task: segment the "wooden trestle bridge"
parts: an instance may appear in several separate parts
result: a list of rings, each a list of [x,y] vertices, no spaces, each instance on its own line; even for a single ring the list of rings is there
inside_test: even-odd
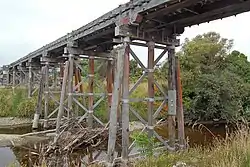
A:
[[[175,49],[180,43],[177,37],[183,33],[185,27],[194,25],[246,12],[250,10],[250,0],[131,0],[131,1],[118,7],[86,25],[52,42],[8,65],[2,67],[0,73],[0,83],[5,86],[10,86],[14,89],[19,86],[27,86],[28,90],[28,97],[32,97],[33,93],[38,91],[38,107],[34,114],[33,128],[37,128],[40,115],[43,113],[44,117],[44,128],[47,128],[48,119],[57,118],[57,134],[59,134],[60,121],[63,116],[68,117],[79,117],[78,122],[85,121],[90,128],[95,128],[94,122],[98,123],[102,126],[107,126],[95,114],[95,109],[101,102],[106,100],[109,107],[106,112],[110,114],[109,123],[109,137],[107,155],[107,161],[110,167],[118,156],[115,153],[116,134],[118,129],[122,128],[122,145],[121,158],[124,163],[129,159],[131,150],[134,144],[130,145],[129,134],[129,114],[132,113],[145,125],[143,132],[148,132],[149,136],[154,136],[160,140],[166,149],[171,150],[175,150],[176,146],[181,147],[185,146],[183,111],[181,101],[180,82],[178,72],[178,59],[175,54]],[[168,54],[169,69],[168,74],[168,92],[164,92],[161,87],[154,78],[154,70],[156,65],[165,54]],[[106,89],[102,94],[94,92],[94,80],[95,72],[94,65],[96,60],[103,60],[107,69],[106,78]],[[155,120],[166,103],[168,103],[168,126],[169,140],[165,141],[153,128],[158,122]],[[142,75],[132,88],[129,85],[129,64],[131,55],[145,72]],[[144,79],[147,79],[148,87],[148,98],[136,99],[129,98],[131,94]],[[147,101],[148,106],[147,119],[143,119],[130,105],[131,101]],[[130,45],[135,45],[148,48],[148,63],[145,67],[138,57],[131,48]],[[49,101],[55,100],[55,95],[60,96],[60,101],[57,101],[58,106],[53,112],[49,113]],[[82,64],[82,59],[88,59],[88,76],[82,74],[84,71]],[[154,96],[154,86],[158,87],[164,96],[160,98]],[[74,105],[78,105],[84,112],[83,116],[75,111]],[[88,80],[88,92],[83,92],[83,84],[87,83],[82,77]],[[153,106],[156,100],[162,100],[161,105],[156,110]],[[88,97],[88,106],[79,99],[79,97]],[[162,49],[161,55],[155,55],[154,49]],[[175,134],[176,129],[176,119],[178,132],[177,138]],[[44,108],[41,107],[42,99],[44,99]],[[94,98],[100,98],[94,104]],[[117,117],[119,117],[121,121],[120,125]],[[119,106],[121,104],[121,111],[119,112]],[[48,78],[53,76],[53,80]]]

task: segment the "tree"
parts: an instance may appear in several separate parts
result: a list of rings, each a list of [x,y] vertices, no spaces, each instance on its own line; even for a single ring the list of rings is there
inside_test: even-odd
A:
[[[247,60],[247,57],[243,54],[237,51],[230,52],[233,45],[233,40],[226,39],[221,37],[220,34],[214,32],[210,32],[205,34],[196,36],[193,40],[186,39],[181,48],[181,51],[176,54],[179,56],[182,73],[183,93],[184,105],[186,112],[186,114],[190,119],[201,120],[221,119],[234,120],[240,116],[244,115],[250,103],[250,96],[247,90],[250,86],[250,64]],[[162,67],[162,71],[166,71],[167,64]]]

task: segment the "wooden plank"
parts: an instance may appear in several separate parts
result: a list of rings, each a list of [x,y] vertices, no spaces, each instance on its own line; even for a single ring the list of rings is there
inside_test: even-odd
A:
[[[38,96],[38,100],[36,109],[34,117],[33,122],[32,128],[34,129],[38,129],[38,125],[40,114],[41,114],[42,102],[43,89],[44,85],[44,79],[45,67],[42,67],[41,71],[42,75],[40,81]]]
[[[63,78],[62,89],[60,97],[60,102],[59,109],[57,117],[56,128],[56,132],[57,136],[59,135],[60,131],[60,127],[61,119],[63,115],[64,111],[64,102],[66,90],[68,76],[69,66],[69,61],[67,61],[65,67],[63,76],[64,76]],[[56,141],[56,138],[55,139]]]
[[[88,110],[88,117],[87,121],[88,125],[89,128],[93,128],[93,109],[94,97],[93,93],[94,89],[94,57],[89,57],[89,86],[88,84],[89,88],[89,94],[90,92],[88,99],[89,97]]]
[[[132,87],[129,91],[130,96],[133,92],[134,90],[135,92],[135,90],[143,80],[147,75],[147,73],[143,73],[142,75]]]
[[[124,47],[120,47],[118,51],[116,67],[116,71],[114,76],[115,78],[113,90],[112,100],[110,114],[110,121],[109,130],[108,149],[108,156],[107,160],[108,162],[108,166],[111,167],[113,166],[113,162],[115,157],[115,146],[116,142],[117,126],[117,112],[119,105],[119,98],[120,94],[121,82],[123,77],[124,63],[124,51],[125,51]],[[114,53],[116,53],[115,50]]]
[[[107,86],[108,102],[108,116],[110,116],[111,105],[112,101],[112,88],[113,84],[112,77],[112,61],[109,60],[107,64],[107,73],[106,78]]]
[[[122,160],[124,161],[124,165],[126,165],[128,161],[128,157],[129,139],[129,65],[130,59],[129,61],[130,53],[130,48],[129,44],[130,40],[129,37],[125,37],[124,40],[124,44],[123,44],[125,48],[124,61],[124,69],[122,91],[122,113],[122,152],[121,157],[122,155]]]
[[[176,111],[174,111],[174,109],[170,112],[171,107],[173,104],[173,109],[175,104],[176,106],[176,99],[172,98],[171,99],[173,93],[172,92],[176,91],[175,73],[175,47],[173,46],[172,45],[170,49],[169,47],[168,58],[169,67],[168,72],[168,81],[169,97],[168,104],[169,108],[168,113],[168,127],[169,139],[169,143],[170,147],[174,147],[175,143],[175,115]]]
[[[79,69],[76,67],[74,67],[74,74],[75,72],[74,79],[75,79],[74,84],[75,82],[73,89],[74,93],[71,95],[74,96],[76,95],[74,94],[80,91],[80,88],[79,87],[75,87],[79,84],[79,77],[78,72],[79,74]],[[79,106],[77,104],[74,109],[75,111],[74,110],[75,117],[78,117],[79,110]]]
[[[48,62],[44,67],[45,72],[44,76],[45,74],[44,79],[45,77],[44,81],[45,79],[44,83],[45,81],[44,94],[44,102],[45,100],[44,107],[44,127],[45,129],[48,128],[48,116],[49,104],[48,106],[49,98],[49,67]]]
[[[153,108],[154,102],[154,70],[153,72],[154,66],[154,51],[155,43],[153,42],[148,42],[148,114],[147,112],[148,118],[148,133],[149,137],[152,137],[153,135],[153,118],[154,106]]]
[[[13,69],[13,73],[12,80],[13,78],[12,85],[13,93],[15,93],[14,90],[15,92],[16,80],[16,71],[17,70]]]
[[[166,53],[168,50],[166,47],[157,58],[154,63],[154,66],[158,65],[157,64],[162,58]]]
[[[199,2],[201,0],[187,0],[180,2],[181,1],[177,1],[177,3],[170,6],[166,6],[165,8],[158,10],[147,15],[146,16],[147,19],[151,19],[155,17],[160,15],[163,16],[168,14],[172,12],[175,12],[176,10],[184,8],[195,4]]]
[[[144,65],[137,56],[131,48],[129,51],[132,56],[141,67],[145,72],[146,67]]]
[[[180,63],[178,58],[176,55],[176,76],[177,92],[177,114],[178,130],[178,137],[179,143],[181,147],[185,147],[185,140],[184,123],[184,115],[183,110],[182,93],[182,88],[180,72]]]
[[[67,112],[68,120],[73,114],[73,94],[72,96],[73,90],[73,79],[74,75],[73,77],[74,73],[74,55],[70,54],[69,57],[69,66],[68,81],[68,107],[69,111]]]

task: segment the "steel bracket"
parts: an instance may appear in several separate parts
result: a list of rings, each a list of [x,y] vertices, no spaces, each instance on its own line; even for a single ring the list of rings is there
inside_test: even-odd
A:
[[[168,115],[170,115],[175,116],[176,114],[176,90],[169,90],[168,93]]]

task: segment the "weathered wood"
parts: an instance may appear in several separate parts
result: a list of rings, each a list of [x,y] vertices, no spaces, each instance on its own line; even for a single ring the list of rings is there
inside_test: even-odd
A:
[[[16,79],[16,69],[14,67],[13,72],[12,80],[13,78],[12,85],[13,93],[15,93]]]
[[[122,133],[122,158],[124,162],[124,165],[126,165],[128,160],[128,156],[129,140],[129,65],[130,59],[129,61],[130,49],[129,43],[131,38],[127,37],[125,38],[124,39],[124,44],[123,44],[125,48],[124,61],[124,72],[123,76],[122,95]]]
[[[45,67],[44,71],[45,69],[45,74],[44,79],[45,77],[44,81],[45,79],[44,83],[45,81],[44,94],[44,125],[43,125],[45,129],[48,128],[48,118],[49,104],[48,106],[49,100],[49,66],[47,62],[45,66],[44,69]]]
[[[181,147],[185,147],[185,140],[184,123],[184,115],[183,110],[182,93],[182,88],[180,72],[180,66],[178,57],[176,55],[176,76],[177,92],[177,114],[178,130],[178,137],[179,143]]]
[[[40,86],[39,84],[38,100],[37,105],[34,117],[33,122],[32,128],[34,129],[38,129],[39,118],[41,113],[42,105],[42,98],[44,86],[44,79],[45,67],[42,67],[41,72],[42,76],[41,74]]]
[[[61,119],[63,115],[64,111],[64,102],[66,89],[68,76],[69,68],[69,61],[67,61],[64,69],[62,88],[60,98],[60,102],[59,109],[57,117],[56,130],[56,134],[59,135],[60,131],[59,133],[60,127]]]
[[[10,73],[8,69],[6,72],[7,77],[6,79],[7,81],[6,83],[9,87],[10,82],[11,84],[10,79]]]
[[[88,117],[87,119],[88,127],[92,128],[93,126],[93,111],[94,113],[93,109],[94,97],[93,93],[94,83],[94,57],[91,57],[90,55],[89,60],[89,86],[88,84],[89,88],[89,96],[88,111]]]
[[[57,72],[56,67],[53,67],[53,83],[52,87],[55,89],[56,88],[58,83],[57,82],[58,73]]]
[[[107,159],[108,163],[108,166],[111,167],[113,166],[113,162],[115,157],[115,146],[116,142],[117,126],[117,112],[119,105],[119,99],[121,87],[121,82],[123,77],[124,63],[124,56],[125,50],[123,45],[122,47],[118,48],[117,49],[118,52],[117,59],[116,67],[114,85],[113,90],[111,107],[110,114],[109,136],[108,145],[108,155]],[[115,50],[114,53],[116,53]]]
[[[64,71],[64,63],[59,63],[59,69],[60,67],[59,76],[60,86],[62,86],[63,79],[64,75],[63,77]]]
[[[154,49],[155,43],[153,42],[148,42],[148,114],[147,112],[148,118],[148,133],[149,137],[152,137],[153,135],[153,116],[154,108],[153,110],[154,102]]]
[[[129,44],[137,46],[147,47],[149,46],[145,43],[137,42],[132,42]],[[155,48],[158,49],[165,49],[166,47],[165,46],[155,45]]]
[[[75,83],[74,81],[75,85],[76,89],[74,89],[77,93],[79,90],[78,86],[77,88],[76,86],[78,85],[79,81],[78,70],[79,72],[78,68],[74,68],[75,73],[74,77],[75,79]]]
[[[112,61],[109,60],[107,64],[107,71],[106,78],[107,86],[108,102],[108,117],[110,114],[110,112],[112,100],[112,87],[113,83],[112,76]]]
[[[175,65],[175,46],[171,46],[170,48],[169,46],[168,57],[169,68],[168,73],[168,87],[169,93],[168,91],[169,96],[168,103],[168,125],[169,141],[169,145],[172,147],[174,147],[175,143],[175,126],[176,106],[176,96],[174,98],[174,95],[176,95],[176,91]]]
[[[80,88],[75,86],[77,86],[78,85],[79,81],[79,77],[78,72],[79,74],[79,69],[76,67],[74,67],[74,71],[75,75],[74,74],[75,81],[74,82],[75,84],[73,85],[75,85],[73,89],[75,92],[79,92]],[[77,104],[74,109],[75,118],[76,117],[78,117],[79,110],[79,106]],[[74,88],[76,87],[76,89]]]
[[[74,55],[70,54],[69,55],[69,60],[68,58],[69,63],[69,67],[68,80],[68,109],[69,109],[67,113],[68,119],[70,118],[70,117],[73,113],[73,94],[72,96],[73,90],[73,82],[74,68],[73,70],[74,66]]]
[[[32,67],[30,64],[28,68],[29,69],[28,80],[28,98],[31,98],[33,89],[33,76]]]
[[[80,69],[76,70],[78,71],[77,76],[78,74],[78,82],[81,83],[82,81],[81,73]],[[84,91],[83,82],[80,86],[80,93],[84,93]],[[84,102],[84,104],[85,104],[85,103]]]

